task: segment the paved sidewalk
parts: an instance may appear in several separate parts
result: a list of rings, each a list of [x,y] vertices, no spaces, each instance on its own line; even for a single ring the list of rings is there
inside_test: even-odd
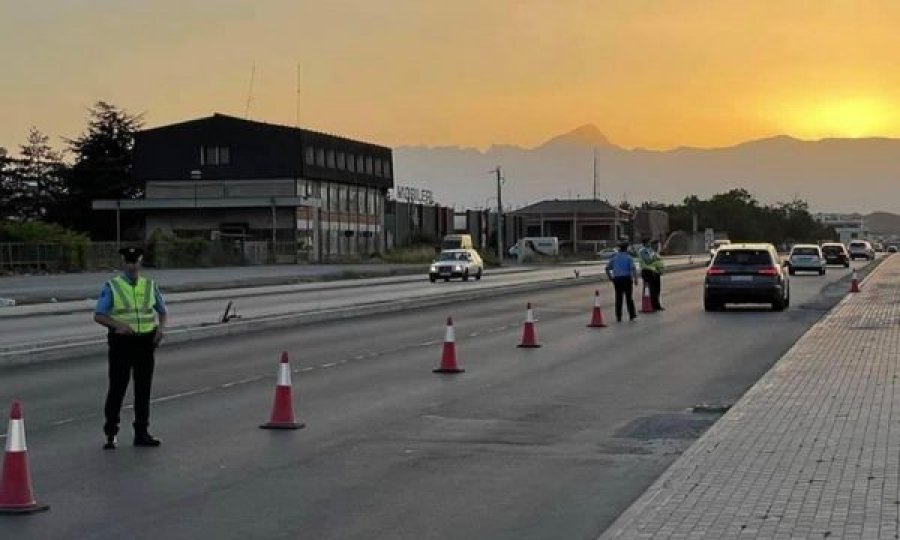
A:
[[[659,478],[600,538],[605,539],[859,538],[868,539],[898,538],[900,527],[900,256],[893,256],[884,261],[863,284],[862,293],[850,295],[813,327],[743,398]]]

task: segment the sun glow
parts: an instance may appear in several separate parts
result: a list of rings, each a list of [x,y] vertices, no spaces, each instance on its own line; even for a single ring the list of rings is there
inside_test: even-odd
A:
[[[802,138],[812,138],[845,137],[856,138],[886,135],[897,130],[898,120],[897,108],[892,106],[881,100],[866,98],[848,99],[812,100],[784,111],[784,114],[779,115],[786,131]]]

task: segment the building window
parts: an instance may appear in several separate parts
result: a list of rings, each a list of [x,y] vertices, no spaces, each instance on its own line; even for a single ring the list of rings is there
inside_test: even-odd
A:
[[[385,160],[384,165],[384,177],[389,178],[393,177],[392,176],[392,168],[390,160]]]
[[[374,172],[377,177],[383,177],[382,161],[380,158],[376,158],[374,161],[375,168]]]
[[[369,175],[373,175],[373,158],[370,156],[366,156],[365,161],[365,173]]]
[[[343,152],[339,151],[337,154],[337,168],[341,170],[345,170],[346,168],[346,154]]]
[[[308,165],[313,165],[315,161],[315,149],[312,147],[307,147],[305,153],[305,163]]]
[[[361,155],[357,155],[356,158],[356,172],[360,174],[364,172],[364,157]]]
[[[326,161],[326,166],[329,168],[335,168],[335,152],[332,150],[328,150],[326,156],[327,154]]]
[[[200,165],[205,166],[230,165],[230,147],[226,146],[215,146],[208,145],[200,147]]]
[[[317,148],[319,149],[316,149],[316,165],[320,167],[325,167],[325,150],[321,148]]]
[[[350,153],[351,154],[347,154],[347,169],[351,172],[355,172],[356,170],[356,164],[354,154]]]

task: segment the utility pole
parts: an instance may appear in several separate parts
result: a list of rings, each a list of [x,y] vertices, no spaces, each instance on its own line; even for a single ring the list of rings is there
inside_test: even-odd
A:
[[[502,182],[502,170],[500,166],[495,169],[497,185],[497,244],[498,264],[502,265],[503,255],[503,217],[502,194],[502,190],[501,186]]]
[[[593,150],[593,200],[597,200],[597,160],[596,147]]]

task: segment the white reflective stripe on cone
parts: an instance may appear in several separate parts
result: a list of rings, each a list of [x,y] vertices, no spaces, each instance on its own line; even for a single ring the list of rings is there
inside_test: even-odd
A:
[[[595,296],[594,301],[594,306],[595,308],[600,307],[600,300],[599,296]]]
[[[526,322],[531,323],[535,322],[534,321],[534,317],[532,308],[527,310],[527,315]]]
[[[11,419],[9,422],[9,426],[5,451],[8,452],[22,452],[26,451],[26,443],[24,425],[24,419]]]
[[[291,376],[290,365],[287,363],[281,363],[280,366],[278,379],[277,386],[291,386]]]
[[[453,325],[447,325],[445,338],[445,342],[455,342],[455,331]]]

